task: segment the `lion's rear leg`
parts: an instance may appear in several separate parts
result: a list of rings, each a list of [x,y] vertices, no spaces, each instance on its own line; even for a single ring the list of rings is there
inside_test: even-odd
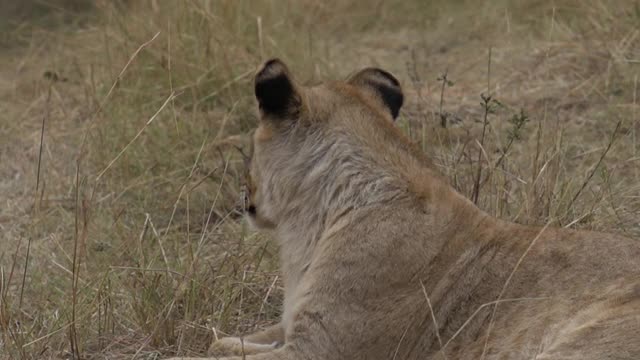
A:
[[[270,344],[264,344],[251,342],[244,338],[232,337],[226,337],[228,338],[223,338],[215,342],[210,348],[208,352],[209,356],[217,357],[239,355],[250,355],[273,351],[280,345],[277,341]]]
[[[229,356],[250,355],[272,351],[284,344],[284,329],[279,323],[268,328],[245,337],[226,337],[214,342],[208,351],[208,355],[216,357]]]
[[[295,349],[290,346],[284,346],[273,351],[256,354],[246,354],[243,356],[221,357],[194,358],[192,357],[176,357],[167,360],[303,360],[312,360],[307,357],[302,357]]]

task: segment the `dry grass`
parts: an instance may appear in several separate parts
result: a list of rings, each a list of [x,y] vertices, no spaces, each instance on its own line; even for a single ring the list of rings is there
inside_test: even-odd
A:
[[[80,0],[37,2],[51,5],[43,16],[5,18],[0,24],[12,30],[3,34],[0,60],[0,358],[159,358],[173,353],[200,355],[215,335],[246,332],[277,320],[282,293],[277,270],[277,248],[267,237],[247,231],[237,210],[243,162],[232,146],[242,146],[255,120],[251,87],[252,70],[267,56],[283,57],[305,83],[343,76],[363,65],[380,65],[402,78],[408,102],[398,123],[431,154],[453,185],[495,216],[524,223],[544,224],[553,219],[563,226],[620,232],[640,238],[640,116],[638,86],[640,67],[640,2],[564,1],[489,2],[405,1],[364,2],[260,1],[102,1],[86,12]],[[452,83],[439,81],[444,73]]]

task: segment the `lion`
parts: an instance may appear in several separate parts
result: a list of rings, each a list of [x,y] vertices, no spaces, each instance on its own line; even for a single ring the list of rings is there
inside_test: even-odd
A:
[[[282,319],[278,324],[243,338],[223,338],[212,344],[210,359],[236,360],[455,359],[640,359],[640,242],[618,235],[558,228],[525,226],[491,217],[449,186],[427,156],[393,124],[405,99],[398,79],[379,68],[365,68],[344,80],[307,87],[297,83],[285,64],[276,58],[263,64],[255,78],[255,94],[259,107],[259,124],[252,137],[252,153],[249,166],[247,219],[257,228],[271,231],[279,243],[285,293]]]

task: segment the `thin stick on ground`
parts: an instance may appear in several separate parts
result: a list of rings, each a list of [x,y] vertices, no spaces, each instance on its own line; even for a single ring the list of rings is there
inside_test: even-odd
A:
[[[80,359],[80,351],[78,343],[77,332],[76,314],[77,312],[77,281],[79,277],[80,261],[78,254],[79,233],[80,191],[80,160],[79,158],[76,164],[75,185],[75,225],[73,251],[72,271],[71,318],[71,324],[69,330],[69,337],[71,352],[76,359]]]
[[[172,92],[174,92],[172,69],[171,46],[171,23],[168,19],[167,24],[167,68],[170,90]],[[177,135],[181,133],[178,126],[177,114],[174,101],[171,101],[171,104],[173,119]]]
[[[448,78],[448,69],[445,69],[445,71],[443,75],[439,78],[442,82],[441,90],[440,92],[439,109],[439,113],[441,122],[440,124],[442,128],[446,128],[447,126],[447,120],[448,114],[445,114],[443,110],[444,98],[445,89],[447,85],[449,85],[450,81]]]
[[[633,154],[634,158],[638,158],[638,147],[640,127],[640,120],[637,116],[637,109],[638,105],[637,103],[638,77],[637,73],[634,78],[633,102],[632,109],[632,134]],[[639,174],[636,167],[636,178],[638,178]]]
[[[41,169],[43,148],[44,140],[45,126],[50,114],[50,107],[51,91],[52,83],[49,84],[45,107],[45,114],[42,119],[38,159],[37,163],[36,180],[36,184],[34,198],[34,206],[33,204],[34,213],[38,212],[39,205],[38,200],[38,195],[40,184]],[[18,309],[22,309],[24,291],[30,256],[30,252],[32,243],[32,236],[28,236],[26,253],[25,258],[25,262],[21,286]]]

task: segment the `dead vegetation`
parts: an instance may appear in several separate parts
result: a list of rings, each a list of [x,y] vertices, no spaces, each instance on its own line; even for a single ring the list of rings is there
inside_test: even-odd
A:
[[[77,1],[49,1],[45,18],[4,18],[2,25],[12,29],[3,35],[0,67],[0,358],[158,358],[171,354],[200,355],[215,335],[241,333],[277,320],[281,297],[276,246],[265,236],[247,231],[239,211],[242,159],[233,146],[242,146],[255,121],[251,81],[256,64],[269,56],[283,57],[307,83],[345,75],[361,66],[378,65],[401,77],[408,102],[398,124],[426,150],[455,187],[495,216],[520,222],[612,231],[640,238],[640,119],[638,77],[640,70],[640,3],[636,1],[492,1],[483,5],[469,1],[388,1],[375,3],[342,1],[147,1],[98,2],[88,11]]]

